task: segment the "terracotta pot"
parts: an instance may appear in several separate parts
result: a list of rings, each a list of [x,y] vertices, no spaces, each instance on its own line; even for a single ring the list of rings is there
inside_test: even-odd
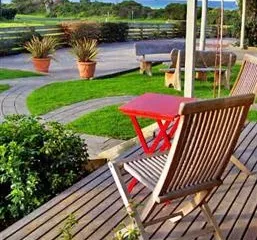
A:
[[[46,74],[49,70],[50,62],[51,58],[32,58],[32,61],[34,65],[35,70],[41,72],[46,72]]]
[[[78,61],[77,63],[79,71],[80,77],[86,79],[94,78],[93,77],[95,72],[96,62],[80,62]]]

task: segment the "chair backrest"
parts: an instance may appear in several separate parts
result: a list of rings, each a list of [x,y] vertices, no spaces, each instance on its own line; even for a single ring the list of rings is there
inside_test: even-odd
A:
[[[135,43],[134,48],[135,46],[135,50],[136,56],[141,56],[149,54],[169,54],[174,48],[177,49],[185,49],[185,42],[174,40],[167,40],[151,41],[147,40],[149,41],[143,41]]]
[[[212,188],[221,184],[221,176],[232,154],[245,121],[249,108],[254,100],[254,94],[248,94],[239,96],[201,101],[188,103],[183,103],[180,107],[180,120],[170,152],[165,166],[156,188],[155,196],[158,196],[159,201],[165,201],[166,199],[175,198],[195,193],[202,190],[207,190]]]
[[[219,65],[219,55],[220,54],[215,51],[209,50],[205,50],[203,51],[197,50],[195,54],[196,54],[195,59],[195,67],[198,68],[203,68],[214,67]],[[234,66],[234,65],[236,61],[236,54],[232,52],[226,51],[222,53],[222,66]],[[171,68],[175,68],[176,66],[177,56],[178,52],[177,48],[176,50],[174,49],[171,53]],[[181,67],[185,67],[185,52],[186,51],[182,50],[180,51],[181,57],[181,62],[180,60]]]
[[[257,56],[246,54],[244,57],[241,67],[241,68],[236,81],[230,93],[230,96],[233,96],[243,94],[253,93],[257,96]]]

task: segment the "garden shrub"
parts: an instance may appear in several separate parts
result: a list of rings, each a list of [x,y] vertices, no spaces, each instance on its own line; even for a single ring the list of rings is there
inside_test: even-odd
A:
[[[168,18],[174,20],[186,20],[187,6],[186,4],[174,3],[169,3],[165,8],[165,14],[166,18]]]
[[[173,30],[174,30],[172,34],[172,37],[185,37],[186,35],[186,21],[180,21],[178,22],[173,24]]]
[[[84,165],[87,161],[88,156],[86,146],[82,140],[71,131],[66,129],[60,124],[55,122],[47,123],[41,123],[37,118],[28,116],[17,115],[7,117],[0,126],[0,226],[0,230],[20,218],[26,215],[30,212],[80,179],[85,175]]]
[[[65,22],[61,23],[61,28],[63,29],[67,43],[71,42],[73,40],[77,40],[85,38],[99,40],[100,38],[101,33],[100,30],[100,26],[98,23],[92,22],[81,21],[78,21],[74,22]]]
[[[18,41],[18,45],[23,47],[25,43],[30,41],[31,39],[32,41],[33,36],[38,37],[41,39],[44,38],[40,35],[41,34],[35,31],[35,27],[27,27],[25,31],[21,33],[20,32],[20,37]]]
[[[67,22],[61,23],[61,26],[64,32],[65,36],[65,38],[68,43],[74,40],[85,39],[83,38],[91,39],[95,39],[99,41],[106,42],[114,42],[121,41],[119,42],[125,41],[127,40],[128,32],[128,24],[126,23],[112,23],[108,22],[99,24],[100,23],[90,22],[77,21],[75,22]]]
[[[106,42],[123,42],[127,40],[128,32],[128,28],[129,28],[127,23],[115,23],[107,22],[101,24],[101,41]]]
[[[1,9],[1,13],[0,17],[1,17],[8,20],[13,20],[15,17],[17,13],[17,10],[13,8],[3,8]]]
[[[14,44],[13,45],[13,41],[10,41],[3,38],[0,38],[0,56],[4,56],[9,54],[12,49]]]

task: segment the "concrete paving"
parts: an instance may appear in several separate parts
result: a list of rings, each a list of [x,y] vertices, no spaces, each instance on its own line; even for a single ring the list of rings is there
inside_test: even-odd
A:
[[[58,61],[52,61],[49,74],[44,76],[11,80],[2,80],[0,84],[8,84],[12,87],[0,95],[0,121],[4,118],[5,115],[12,114],[29,114],[26,104],[26,99],[29,94],[36,89],[53,82],[66,81],[73,79],[79,79],[78,70],[77,70],[75,57],[71,53],[69,48],[56,50],[55,58]],[[98,77],[121,72],[137,68],[139,64],[136,59],[133,46],[135,42],[127,42],[121,43],[101,44],[99,48],[99,54],[97,58],[96,77]],[[92,100],[71,105],[54,111],[43,116],[46,120],[56,120],[63,123],[67,123],[88,112],[93,111],[106,105],[116,104],[125,102],[131,99],[131,95],[126,97],[122,97],[108,98]],[[7,68],[34,71],[30,58],[30,54],[21,54],[10,56],[0,58],[0,68]],[[92,146],[88,147],[92,149],[91,154],[96,156],[98,152],[97,149],[107,149],[105,148],[121,141],[102,137],[88,136],[88,144],[92,143]],[[239,61],[241,60],[244,54],[248,52],[256,54],[256,49],[240,50],[237,48],[231,47],[230,44],[236,40],[234,39],[224,39],[224,48],[236,52]],[[217,39],[207,39],[207,49],[216,49]]]

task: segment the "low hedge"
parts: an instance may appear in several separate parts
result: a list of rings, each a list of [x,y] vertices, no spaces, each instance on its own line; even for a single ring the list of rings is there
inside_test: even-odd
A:
[[[82,140],[71,131],[66,129],[60,124],[55,122],[47,123],[41,123],[38,118],[20,115],[14,115],[6,118],[4,122],[0,125],[0,190],[0,230],[27,214],[80,179],[85,175],[84,165],[86,164],[88,156],[86,146]]]
[[[127,23],[117,23],[105,22],[107,23],[102,23],[100,28],[101,36],[101,41],[106,42],[123,42],[127,40],[128,34],[128,30],[129,28]]]
[[[0,12],[0,18],[6,19],[9,20],[13,20],[15,17],[17,13],[17,10],[13,8],[2,8]]]
[[[67,43],[75,39],[87,38],[96,39],[100,42],[118,42],[127,41],[128,31],[129,28],[127,23],[99,23],[83,21],[78,21],[76,22],[65,22],[61,23],[61,26],[65,34],[66,39]]]

